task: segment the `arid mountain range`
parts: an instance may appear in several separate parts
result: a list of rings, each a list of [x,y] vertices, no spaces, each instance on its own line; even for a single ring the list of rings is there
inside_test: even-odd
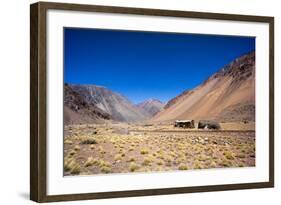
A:
[[[240,121],[244,120],[253,121],[255,120],[255,53],[251,52],[236,59],[208,78],[207,80],[197,87],[191,90],[187,90],[178,96],[170,100],[166,105],[163,110],[150,120],[156,122],[169,121],[177,119],[193,119],[197,120],[204,119],[214,119],[220,121]]]
[[[75,124],[81,121],[89,122],[88,118],[95,122],[105,120],[110,120],[124,122],[132,122],[143,121],[149,118],[150,115],[131,103],[127,98],[118,93],[112,91],[106,88],[101,86],[91,85],[83,85],[65,84],[65,93],[64,97],[65,101],[65,116],[64,116],[66,123]],[[69,96],[70,92],[66,92],[69,89],[71,93],[75,93],[74,98]],[[78,100],[74,100],[76,96]],[[75,115],[79,113],[79,117]],[[69,102],[71,98],[71,105]],[[84,107],[89,111],[87,112]]]
[[[102,86],[90,85],[83,85],[65,84],[64,89],[64,120],[65,124],[75,124],[84,123],[103,122],[109,120],[123,122],[140,122],[144,121],[157,122],[167,122],[179,119],[193,119],[197,120],[204,119],[214,119],[220,121],[241,121],[245,120],[250,121],[255,121],[255,53],[251,52],[236,59],[211,76],[205,81],[194,89],[185,91],[181,94],[172,99],[165,104],[156,99],[150,99],[136,105],[131,102],[125,97]]]
[[[149,114],[150,117],[154,116],[154,115],[163,110],[163,109],[165,105],[166,104],[160,101],[161,100],[153,99],[149,99],[147,100],[142,102],[136,105],[141,109],[142,109]]]

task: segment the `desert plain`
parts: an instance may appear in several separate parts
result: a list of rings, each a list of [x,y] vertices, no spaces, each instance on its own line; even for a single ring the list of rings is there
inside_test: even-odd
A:
[[[118,173],[153,172],[157,172],[181,170],[209,169],[243,167],[250,167],[255,166],[255,122],[231,122],[229,123],[220,123],[222,129],[218,130],[186,129],[174,127],[173,123],[146,124],[136,123],[115,123],[93,124],[71,125],[65,126],[64,135],[64,176]]]

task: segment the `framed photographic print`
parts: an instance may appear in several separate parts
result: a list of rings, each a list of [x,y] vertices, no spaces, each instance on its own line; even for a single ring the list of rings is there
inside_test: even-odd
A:
[[[30,33],[31,47],[30,53],[31,71],[31,148],[30,185],[31,199],[38,202],[108,198],[228,190],[274,187],[274,17],[163,10],[39,2],[31,5]]]

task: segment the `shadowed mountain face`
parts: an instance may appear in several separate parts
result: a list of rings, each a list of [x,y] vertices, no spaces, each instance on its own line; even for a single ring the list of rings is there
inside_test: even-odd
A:
[[[99,108],[94,104],[90,102],[88,102],[77,92],[70,86],[66,84],[64,86],[64,123],[67,124],[91,123],[112,119],[110,115]]]
[[[255,121],[255,52],[250,53],[240,57],[224,67],[218,72],[209,77],[207,80],[193,90],[188,90],[169,101],[164,108],[164,110],[155,115],[151,120],[156,122],[163,121],[169,121],[177,119],[215,119],[221,121],[240,121],[242,120]]]
[[[67,85],[66,88],[70,89],[76,93],[76,98],[80,100],[74,100],[79,104],[74,104],[79,107],[84,104],[93,106],[94,107],[101,112],[106,114],[106,117],[102,116],[104,115],[91,117],[94,119],[110,119],[114,121],[129,122],[136,122],[146,120],[149,116],[136,106],[133,105],[128,99],[123,96],[119,94],[109,90],[104,87],[92,85]],[[67,94],[65,94],[65,106],[73,112],[77,112],[77,110],[72,108],[76,106],[68,106],[69,99]],[[82,104],[79,103],[82,102]]]
[[[165,104],[160,101],[156,99],[150,99],[145,101],[144,101],[138,104],[137,103],[137,107],[138,107],[148,113],[149,116],[151,117],[158,113],[159,112],[164,109]]]

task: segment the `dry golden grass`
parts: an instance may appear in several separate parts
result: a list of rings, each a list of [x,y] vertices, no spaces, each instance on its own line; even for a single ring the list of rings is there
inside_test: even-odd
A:
[[[64,170],[66,171],[70,171],[71,174],[79,174],[80,172],[80,165],[73,159],[65,159],[64,166]]]
[[[69,144],[70,145],[74,143],[70,140],[65,140],[64,142],[65,144]]]
[[[203,167],[201,163],[197,160],[195,160],[194,165],[194,169],[203,169]]]
[[[99,153],[101,154],[105,154],[106,152],[102,146],[99,146]]]
[[[64,170],[66,171],[70,171],[71,169],[71,164],[73,160],[72,158],[65,158],[64,161]]]
[[[114,160],[117,161],[122,160],[122,155],[121,154],[117,154],[114,156]]]
[[[156,164],[157,162],[157,165],[163,165],[165,163],[162,159],[158,159],[160,160],[157,160]]]
[[[108,162],[103,160],[103,159],[99,159],[101,160],[98,160],[97,164],[101,167],[105,167],[103,166],[107,167],[110,167],[112,165]]]
[[[133,172],[135,172],[138,168],[139,170],[139,167],[135,162],[131,162],[129,168],[130,171]]]
[[[85,166],[88,167],[93,165],[95,161],[93,157],[89,157],[85,163]]]
[[[232,160],[234,159],[233,153],[230,151],[226,151],[222,154],[227,158],[225,159]]]
[[[255,130],[255,123],[253,122],[246,123],[240,122],[242,123],[236,122],[228,122],[226,123],[220,123],[222,129],[227,130]]]
[[[178,169],[181,170],[188,170],[188,166],[187,165],[182,163],[182,164],[179,165]]]
[[[101,172],[106,173],[110,173],[111,172],[111,168],[107,166],[103,166],[100,168]]]
[[[242,153],[239,153],[235,155],[236,157],[241,158],[246,158],[246,155]]]
[[[94,144],[97,144],[97,141],[94,139],[88,138],[90,139],[86,139],[82,140],[81,144],[92,144],[90,145]]]
[[[162,171],[200,169],[230,167],[238,167],[255,166],[255,144],[254,133],[226,132],[217,133],[213,132],[189,132],[190,130],[180,133],[148,132],[155,129],[164,130],[173,130],[173,126],[156,125],[143,128],[138,125],[129,125],[119,124],[112,127],[107,127],[101,124],[93,126],[89,125],[69,126],[67,127],[69,135],[64,139],[65,149],[65,154],[64,171],[65,175],[89,174],[108,173],[137,172]],[[115,127],[119,128],[124,125],[124,129],[145,129],[145,132],[128,132],[128,134],[119,134],[115,132]]]
[[[77,144],[74,148],[75,151],[80,151],[80,146],[78,145]]]
[[[72,168],[70,171],[70,173],[75,175],[80,173],[81,169],[79,164],[77,162]]]
[[[144,158],[142,164],[145,166],[150,166],[154,159],[153,156],[147,156],[145,157]]]
[[[215,161],[211,161],[209,165],[210,168],[216,168],[217,166],[216,162]]]
[[[130,157],[128,161],[131,162],[137,161],[136,160],[136,158],[134,157]]]
[[[76,154],[76,151],[75,150],[71,150],[69,153],[70,156],[72,156]]]
[[[219,162],[219,166],[220,165],[224,167],[231,167],[232,165],[232,164],[231,160],[229,160],[225,158],[223,160],[222,158]]]
[[[174,159],[172,156],[168,155],[169,156],[164,157],[164,159],[167,163],[171,163]]]
[[[149,152],[148,148],[142,148],[140,151],[141,154],[144,155],[149,153]]]
[[[176,159],[176,162],[177,164],[182,163],[186,161],[186,157],[185,156],[181,156],[183,157],[178,157],[180,158]]]

